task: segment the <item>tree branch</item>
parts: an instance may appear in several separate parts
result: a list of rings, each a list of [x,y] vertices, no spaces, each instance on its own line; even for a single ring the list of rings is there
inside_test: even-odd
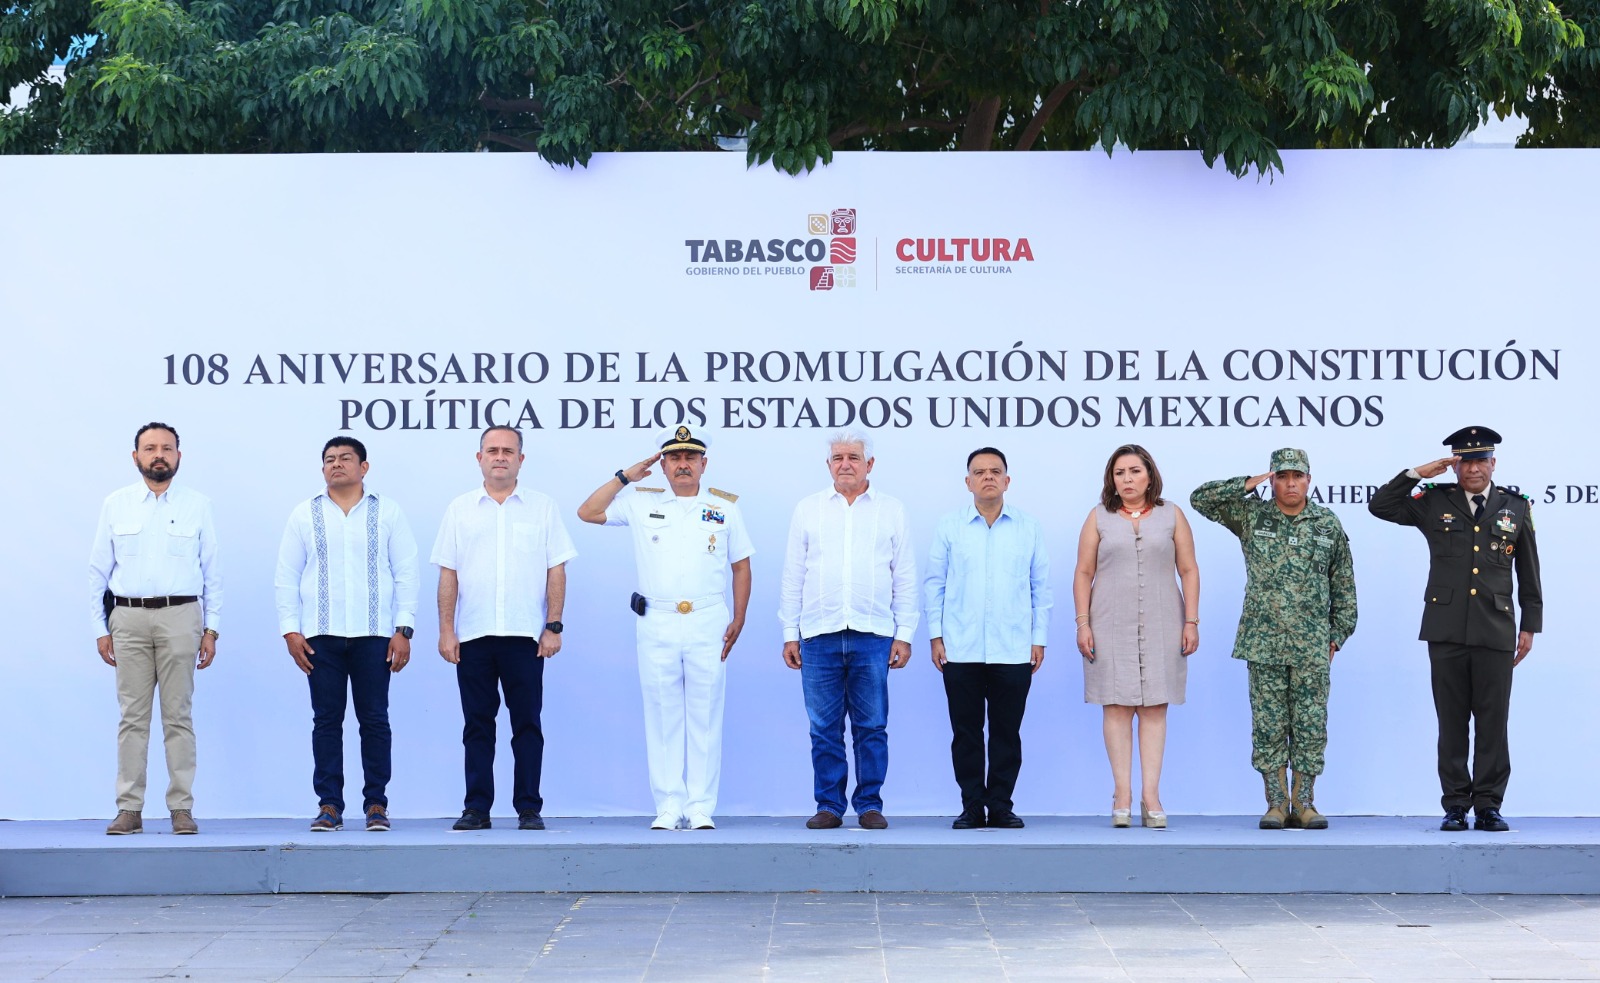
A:
[[[542,115],[545,109],[542,103],[533,99],[510,99],[481,95],[478,100],[480,105],[487,109],[503,112],[518,113],[525,113],[535,115]]]
[[[1061,83],[1054,87],[1043,101],[1039,109],[1024,129],[1018,139],[1015,149],[1021,151],[1030,150],[1040,135],[1049,118],[1061,104],[1069,93],[1078,87],[1078,82]]]
[[[483,139],[487,141],[499,143],[519,151],[537,153],[539,148],[535,142],[506,134],[491,131],[484,134]]]
[[[675,105],[682,105],[685,100],[697,90],[706,85],[718,81],[720,74],[713,74],[695,83],[681,94],[675,101]]]
[[[849,124],[830,133],[827,137],[830,147],[836,148],[844,141],[857,137],[875,134],[899,133],[915,129],[925,129],[953,133],[960,130],[960,124],[946,119],[936,118],[912,118],[885,124],[877,124],[862,122]]]
[[[974,100],[968,114],[957,149],[965,151],[991,149],[1001,103],[1000,96],[990,96]]]

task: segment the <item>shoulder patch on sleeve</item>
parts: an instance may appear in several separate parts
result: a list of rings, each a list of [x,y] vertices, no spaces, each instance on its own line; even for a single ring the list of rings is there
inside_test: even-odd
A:
[[[712,487],[708,488],[709,493],[728,501],[736,503],[739,497],[738,495]]]
[[[649,487],[637,485],[634,486],[636,492],[643,493],[660,493],[666,490],[663,488]]]

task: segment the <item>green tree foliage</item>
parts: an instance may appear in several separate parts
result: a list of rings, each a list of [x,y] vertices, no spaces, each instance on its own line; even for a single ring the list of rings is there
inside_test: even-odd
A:
[[[1529,120],[1529,129],[1519,142],[1522,146],[1600,148],[1600,0],[1566,0],[1562,7],[1582,31],[1589,45],[1564,49],[1548,75],[1536,81],[1525,97],[1511,101],[1511,108]]]
[[[1562,93],[1574,83],[1595,91],[1596,55],[1578,24],[1548,0],[739,0],[29,0],[12,0],[0,17],[0,97],[17,83],[33,85],[34,102],[0,117],[0,150],[16,152],[270,152],[512,149],[537,152],[555,164],[582,164],[595,151],[709,149],[743,138],[750,159],[793,174],[827,162],[837,150],[1193,149],[1237,175],[1278,169],[1282,148],[1449,146],[1495,112],[1528,111],[1544,142],[1557,143],[1576,114],[1593,141],[1595,114],[1577,114]],[[46,80],[45,67],[67,58],[64,85]],[[1596,0],[1576,0],[1593,24]]]

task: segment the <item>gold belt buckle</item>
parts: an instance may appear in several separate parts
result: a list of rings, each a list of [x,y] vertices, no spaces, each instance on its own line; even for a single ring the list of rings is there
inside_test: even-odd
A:
[[[676,606],[677,612],[681,614],[686,614],[692,612],[693,608],[693,602],[688,600],[678,601]]]

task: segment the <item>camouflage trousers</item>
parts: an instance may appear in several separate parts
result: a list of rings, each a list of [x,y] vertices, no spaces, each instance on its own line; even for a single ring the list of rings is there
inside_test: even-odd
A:
[[[1252,713],[1252,766],[1262,774],[1275,774],[1287,765],[1297,774],[1319,776],[1324,770],[1324,753],[1327,741],[1327,711],[1331,671],[1326,666],[1310,669],[1250,662],[1248,666],[1250,704]]]

